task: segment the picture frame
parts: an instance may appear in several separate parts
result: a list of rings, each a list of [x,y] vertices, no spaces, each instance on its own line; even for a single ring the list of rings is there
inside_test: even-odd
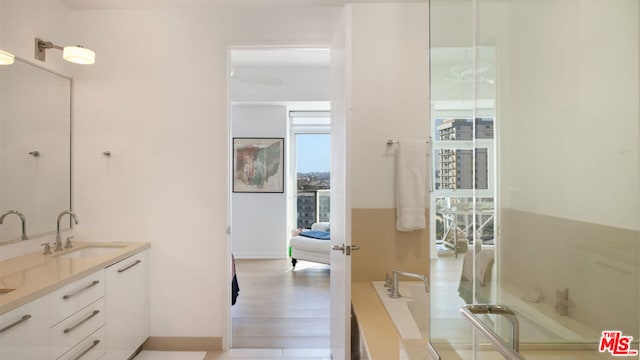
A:
[[[284,138],[233,137],[232,163],[233,169],[233,193],[284,193]]]

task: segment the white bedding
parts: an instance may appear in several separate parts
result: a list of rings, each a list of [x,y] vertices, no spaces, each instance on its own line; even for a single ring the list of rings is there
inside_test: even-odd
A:
[[[322,240],[296,235],[290,241],[292,259],[299,260],[309,261],[327,264],[330,264],[330,240]],[[312,225],[311,230],[320,231],[328,231],[330,230],[328,222],[319,222]]]
[[[314,252],[329,253],[330,247],[330,240],[322,240],[301,236],[299,235],[292,238],[290,242],[292,249],[304,250]]]

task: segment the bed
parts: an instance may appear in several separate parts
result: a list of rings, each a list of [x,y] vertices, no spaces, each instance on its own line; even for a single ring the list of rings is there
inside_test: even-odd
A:
[[[291,252],[291,261],[294,269],[298,260],[308,261],[325,264],[330,264],[330,222],[320,222],[312,224],[311,230],[301,232],[290,240]]]

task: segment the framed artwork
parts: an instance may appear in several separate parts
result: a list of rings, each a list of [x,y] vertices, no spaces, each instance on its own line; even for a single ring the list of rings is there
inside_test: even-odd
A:
[[[284,138],[233,138],[233,192],[260,193],[284,193]]]

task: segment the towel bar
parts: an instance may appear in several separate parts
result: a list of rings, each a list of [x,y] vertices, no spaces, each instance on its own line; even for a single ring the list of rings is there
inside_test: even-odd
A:
[[[388,146],[392,146],[391,145],[400,143],[400,140],[387,140],[386,143]],[[426,143],[429,144],[431,142],[430,139],[425,140]]]

